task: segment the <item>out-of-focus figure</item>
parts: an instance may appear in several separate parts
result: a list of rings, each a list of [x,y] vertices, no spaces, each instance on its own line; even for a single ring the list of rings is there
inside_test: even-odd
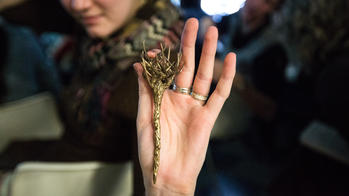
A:
[[[41,48],[35,35],[27,28],[10,24],[0,17],[0,40],[1,38],[0,47],[0,73],[1,82],[0,103],[3,103],[13,101],[30,96],[43,91],[49,91],[57,96],[60,86],[55,68],[52,62],[49,61],[45,56]]]
[[[221,72],[219,64],[223,64],[220,57],[230,51],[237,52],[237,73],[235,77],[231,96],[227,101],[218,119],[213,131],[213,141],[211,147],[213,161],[218,172],[217,181],[223,194],[232,195],[261,195],[269,182],[279,173],[284,161],[297,142],[297,138],[288,138],[283,147],[279,148],[276,127],[278,112],[281,106],[280,98],[286,85],[285,72],[288,62],[287,52],[283,44],[274,31],[274,15],[283,5],[284,1],[280,0],[271,1],[259,0],[247,0],[241,10],[234,14],[223,17],[219,25],[221,46],[216,58],[217,67],[214,78]]]
[[[304,130],[301,139],[303,145],[289,163],[289,167],[281,177],[275,180],[274,189],[275,195],[348,195],[349,191],[347,177],[349,173],[349,128],[348,124],[349,118],[349,94],[347,88],[349,73],[349,60],[348,56],[349,48],[349,30],[347,26],[349,19],[347,11],[349,7],[349,2],[345,0],[332,1],[326,0],[300,0],[288,2],[283,13],[281,28],[286,31],[285,38],[297,57],[300,64],[300,71],[296,81],[285,90],[283,95],[284,109],[280,115],[284,117],[280,127],[284,130],[291,128],[297,133],[302,126]],[[298,127],[293,126],[298,123]]]
[[[260,0],[247,0],[244,6],[241,10],[234,14],[223,17],[222,21],[218,25],[221,34],[220,38],[222,45],[220,52],[218,54],[218,58],[231,51],[237,52],[237,73],[234,85],[236,87],[233,93],[237,94],[234,102],[241,99],[243,102],[238,102],[234,105],[245,105],[245,108],[239,106],[241,112],[241,116],[245,116],[245,118],[239,118],[235,124],[242,124],[238,128],[242,131],[247,128],[251,122],[249,119],[253,118],[253,123],[261,124],[253,126],[264,126],[275,118],[276,110],[278,103],[278,98],[285,84],[285,71],[288,61],[287,53],[272,27],[272,18],[274,13],[281,7],[284,2],[283,0],[274,0],[270,1]],[[219,76],[221,66],[217,66],[214,77]],[[217,64],[221,64],[221,60],[216,60]]]

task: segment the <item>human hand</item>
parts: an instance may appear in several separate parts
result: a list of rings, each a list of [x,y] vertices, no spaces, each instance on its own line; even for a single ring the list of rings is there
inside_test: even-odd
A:
[[[160,167],[157,177],[157,183],[153,184],[152,180],[154,147],[153,136],[154,131],[152,119],[152,115],[154,107],[152,91],[143,76],[143,69],[140,63],[136,63],[134,66],[138,76],[139,88],[139,101],[137,121],[137,128],[139,155],[147,195],[194,195],[197,177],[201,169],[206,155],[210,134],[216,119],[225,101],[229,95],[235,73],[235,54],[229,53],[225,59],[223,71],[215,90],[206,102],[195,99],[188,94],[184,94],[171,90],[166,90],[164,93],[161,106],[161,117],[160,115],[161,133]],[[218,35],[217,27],[210,27],[206,34],[199,66],[198,71],[193,84],[193,92],[202,95],[208,95],[212,79]],[[192,18],[187,21],[183,31],[181,43],[182,53],[183,68],[176,78],[176,86],[182,88],[191,88],[193,79],[195,66],[194,64],[195,44],[198,27],[198,23],[197,19]]]

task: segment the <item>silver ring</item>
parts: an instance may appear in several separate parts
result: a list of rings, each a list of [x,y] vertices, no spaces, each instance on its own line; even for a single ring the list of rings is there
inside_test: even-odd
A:
[[[191,88],[183,88],[176,86],[175,85],[175,90],[174,88],[175,92],[177,92],[183,94],[190,95],[191,91]]]
[[[208,96],[204,96],[196,93],[194,92],[192,92],[191,95],[194,99],[201,101],[206,101],[208,98]]]

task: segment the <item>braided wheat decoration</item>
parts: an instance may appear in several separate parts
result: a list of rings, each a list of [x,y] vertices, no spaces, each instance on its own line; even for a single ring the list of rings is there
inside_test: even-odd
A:
[[[145,46],[142,55],[142,64],[144,71],[144,76],[148,82],[153,92],[154,102],[154,114],[153,118],[154,124],[154,146],[155,144],[154,153],[153,176],[153,183],[155,184],[156,182],[159,168],[160,160],[161,136],[160,119],[161,102],[164,92],[172,83],[175,77],[180,71],[180,67],[181,53],[178,53],[177,58],[173,63],[170,60],[171,51],[168,48],[167,55],[164,48],[161,44],[161,52],[154,58],[149,58],[146,54]]]

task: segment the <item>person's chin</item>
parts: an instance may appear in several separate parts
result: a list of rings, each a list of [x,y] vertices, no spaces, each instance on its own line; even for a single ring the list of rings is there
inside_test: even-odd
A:
[[[110,32],[100,28],[96,27],[87,27],[86,30],[89,36],[93,38],[105,38],[109,36],[110,34]]]

